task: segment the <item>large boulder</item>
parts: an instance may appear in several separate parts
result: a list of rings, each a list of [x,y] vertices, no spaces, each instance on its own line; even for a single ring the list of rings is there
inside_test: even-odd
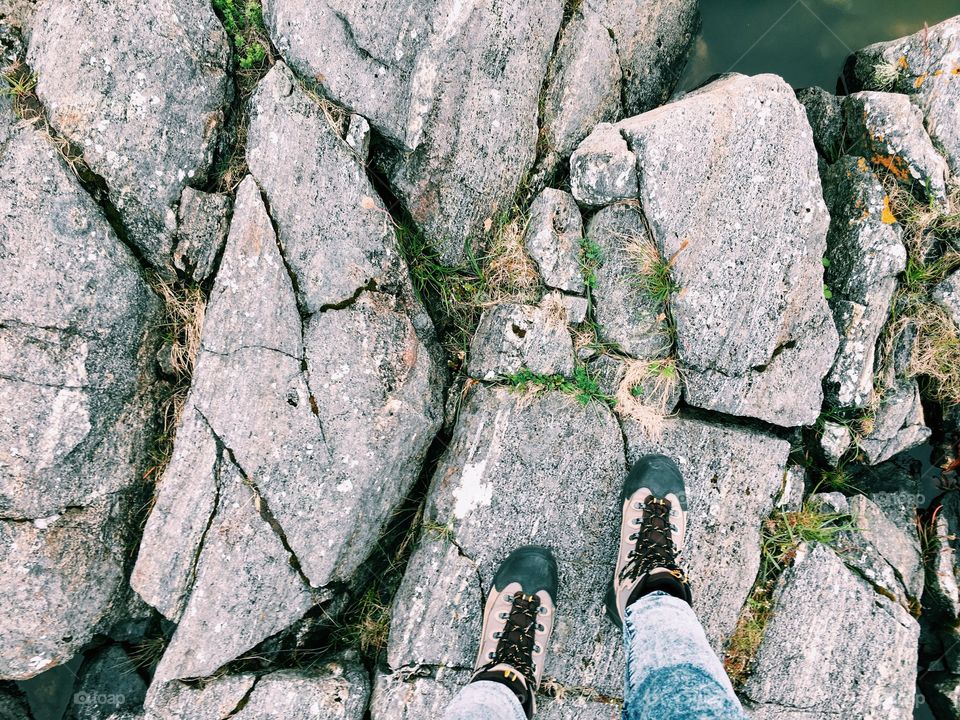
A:
[[[259,676],[249,673],[219,677],[200,687],[176,681],[152,690],[146,706],[145,720],[192,720],[196,718],[236,718],[240,720],[361,720],[364,716],[370,691],[369,677],[363,667],[353,660],[337,659],[304,671],[280,670]]]
[[[562,18],[561,0],[456,3],[445,0],[426,0],[416,3],[386,2],[375,6],[356,0],[267,0],[263,15],[276,47],[300,75],[317,79],[332,99],[364,117],[399,149],[385,166],[391,185],[446,263],[464,263],[468,245],[478,245],[498,213],[509,208],[518,185],[533,163],[537,139],[538,97]]]
[[[393,604],[387,662],[392,671],[419,666],[473,667],[483,608],[481,590],[488,588],[499,563],[518,545],[535,542],[554,549],[561,572],[557,622],[545,674],[563,685],[594,688],[613,697],[622,694],[623,659],[620,634],[604,614],[603,596],[611,575],[617,539],[620,488],[626,470],[621,432],[612,413],[600,404],[582,405],[575,398],[553,390],[524,396],[502,387],[474,386],[464,403],[448,449],[435,472],[424,516],[428,529],[417,546]],[[373,717],[402,717],[390,713]]]
[[[131,0],[50,0],[40,5],[32,21],[28,61],[38,75],[37,91],[55,128],[82,149],[84,158],[93,171],[105,180],[112,203],[116,206],[131,241],[151,264],[163,272],[172,272],[171,246],[177,224],[176,209],[185,186],[202,184],[211,163],[230,90],[227,73],[230,53],[226,35],[210,4],[204,0],[160,0],[146,4]]]
[[[131,582],[144,599],[179,624],[156,675],[163,680],[210,675],[222,665],[298,620],[313,604],[330,599],[368,555],[388,517],[418,475],[421,462],[440,422],[444,376],[433,351],[432,329],[408,290],[397,295],[369,289],[344,306],[323,310],[301,319],[293,287],[259,188],[250,177],[242,183],[228,242],[207,310],[193,382],[168,469],[161,480],[156,503],[148,521]],[[336,267],[329,274],[346,273],[350,268]]]
[[[731,414],[754,417],[783,426],[810,424],[818,417],[823,396],[820,381],[830,366],[839,341],[823,293],[823,265],[829,219],[822,197],[813,140],[805,113],[790,87],[778,77],[728,75],[663,107],[623,121],[616,126],[637,158],[640,203],[662,257],[669,264],[679,291],[669,298],[680,360],[685,365],[686,399],[692,405]]]
[[[844,77],[850,89],[887,90],[891,89],[908,94],[911,100],[922,112],[927,130],[943,149],[954,175],[960,175],[960,86],[957,69],[960,65],[960,16],[956,16],[909,36],[868,46],[850,56],[845,64]]]
[[[874,365],[877,340],[889,316],[891,299],[897,286],[897,276],[906,267],[906,250],[901,240],[901,229],[889,207],[889,199],[879,181],[863,158],[844,156],[824,173],[824,193],[831,219],[827,242],[827,265],[825,280],[832,293],[834,317],[841,336],[841,343],[833,368],[825,380],[828,399],[840,407],[863,407],[871,401],[874,385]]]
[[[113,232],[103,214],[53,148],[31,126],[18,124],[6,99],[0,102],[0,241],[0,409],[0,533],[5,551],[0,559],[0,574],[11,579],[2,586],[4,612],[0,618],[0,677],[27,678],[68,659],[109,621],[122,590],[124,565],[133,537],[131,522],[153,425],[155,332],[160,321],[160,303],[142,279],[137,261]]]
[[[833,716],[906,720],[913,717],[919,625],[899,604],[876,592],[870,584],[850,572],[836,553],[824,545],[817,545],[783,574],[774,596],[774,609],[765,629],[752,672],[741,690],[754,720],[773,720],[793,715],[811,720],[825,720]]]
[[[541,157],[538,161],[538,171],[548,175],[565,159],[598,122],[610,122],[654,108],[667,100],[681,76],[689,48],[699,24],[696,0],[670,0],[666,2],[649,0],[590,0],[572,4],[572,15],[562,29],[544,87],[541,116]]]

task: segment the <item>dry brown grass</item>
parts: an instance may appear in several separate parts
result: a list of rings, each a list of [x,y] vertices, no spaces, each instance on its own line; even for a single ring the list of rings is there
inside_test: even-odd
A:
[[[932,299],[931,290],[948,275],[960,267],[960,186],[952,185],[948,198],[948,210],[919,202],[891,176],[883,177],[891,211],[903,229],[903,239],[908,255],[907,266],[892,305],[891,317],[881,337],[880,350],[881,364],[888,374],[895,340],[907,325],[914,324],[917,332],[907,374],[924,379],[922,386],[926,395],[947,406],[960,405],[960,332],[944,308]]]
[[[614,410],[621,415],[637,421],[641,428],[648,437],[656,439],[662,434],[664,421],[670,414],[670,402],[680,381],[680,372],[675,360],[670,358],[649,361],[625,360],[625,372],[616,392]]]
[[[486,257],[484,277],[485,281],[485,292],[481,304],[485,307],[508,301],[526,303],[536,303],[542,289],[537,267],[526,251],[524,240],[529,218],[521,213],[514,213],[513,217],[503,223],[494,231]]]
[[[171,345],[170,364],[177,379],[189,381],[200,345],[207,298],[200,286],[169,282],[158,276],[153,276],[151,285],[164,303],[165,317],[161,330],[165,341]]]

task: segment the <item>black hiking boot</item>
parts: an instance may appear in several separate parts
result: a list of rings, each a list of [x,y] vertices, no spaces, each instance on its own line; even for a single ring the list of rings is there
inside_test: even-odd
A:
[[[622,628],[627,607],[641,596],[660,590],[691,603],[691,590],[685,571],[680,567],[679,557],[684,545],[687,515],[684,480],[676,464],[663,455],[648,455],[637,461],[628,474],[621,494],[622,508],[620,543],[615,572],[606,600],[607,612],[613,622]]]
[[[513,551],[499,567],[486,601],[480,645],[472,681],[491,680],[505,684],[515,692],[529,719],[535,710],[535,695],[542,677],[547,647],[554,624],[558,578],[557,564],[550,550],[539,546],[523,546]]]

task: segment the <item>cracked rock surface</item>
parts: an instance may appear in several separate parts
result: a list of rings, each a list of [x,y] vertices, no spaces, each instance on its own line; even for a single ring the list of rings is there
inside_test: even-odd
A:
[[[0,562],[4,611],[0,620],[0,677],[24,679],[65,661],[108,621],[124,585],[124,566],[140,474],[145,466],[148,436],[152,431],[153,377],[150,360],[161,305],[139,275],[137,263],[60,157],[31,126],[18,123],[5,99],[0,102],[0,214],[5,218],[0,234],[0,400],[3,410],[0,434],[0,530],[5,550]]]
[[[301,322],[293,288],[258,186],[249,176],[241,186],[232,228],[208,308],[193,383],[170,466],[161,481],[157,502],[146,528],[132,584],[146,600],[180,624],[156,674],[164,678],[205,676],[299,618],[315,603],[330,599],[333,584],[347,580],[369,552],[387,517],[411,484],[439,423],[443,378],[426,343],[433,342],[405,311],[404,299],[371,291],[343,309],[322,311]],[[223,639],[211,634],[212,625],[232,626]]]
[[[227,71],[229,52],[226,35],[210,5],[202,0],[160,0],[146,4],[130,0],[49,0],[41,4],[32,20],[28,61],[38,75],[37,94],[46,106],[52,125],[82,150],[85,161],[106,182],[111,200],[119,212],[131,240],[152,266],[171,274],[170,252],[176,227],[176,209],[183,188],[204,182],[223,121],[224,106],[231,91]]]

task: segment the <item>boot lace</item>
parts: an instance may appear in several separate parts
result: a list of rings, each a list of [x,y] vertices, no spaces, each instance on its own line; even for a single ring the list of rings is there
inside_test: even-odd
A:
[[[620,581],[628,579],[632,581],[655,568],[665,568],[676,578],[682,582],[686,583],[686,575],[677,562],[677,554],[673,541],[671,532],[672,526],[669,520],[671,505],[668,500],[651,496],[646,499],[641,523],[637,531],[628,537],[636,541],[635,546],[628,555],[628,560],[620,573]]]
[[[528,688],[535,689],[535,669],[533,664],[532,655],[535,650],[539,650],[535,643],[535,631],[543,629],[536,619],[541,605],[538,595],[527,596],[518,590],[511,598],[511,609],[509,613],[503,613],[500,617],[506,621],[503,630],[494,636],[499,639],[494,656],[480,671],[487,671],[500,664],[508,664],[526,679]]]

